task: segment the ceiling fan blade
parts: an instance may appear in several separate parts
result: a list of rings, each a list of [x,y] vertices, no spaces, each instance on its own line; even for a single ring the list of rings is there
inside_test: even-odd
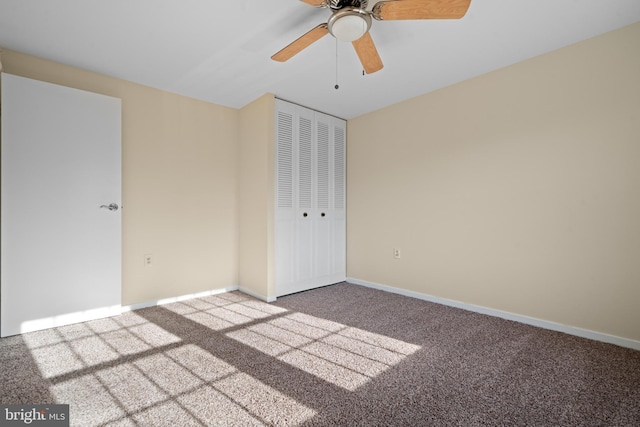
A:
[[[372,11],[373,17],[378,20],[410,20],[433,19],[460,19],[465,15],[470,5],[471,0],[398,0],[394,1],[382,1],[375,4]]]
[[[369,32],[367,32],[360,38],[352,42],[353,45],[366,73],[369,74],[376,72],[383,68],[383,64]]]
[[[326,0],[299,0],[309,5],[316,7],[325,7],[328,5],[327,4]]]
[[[285,62],[316,41],[328,34],[328,27],[326,23],[322,23],[311,30],[272,56],[271,59],[281,62]]]

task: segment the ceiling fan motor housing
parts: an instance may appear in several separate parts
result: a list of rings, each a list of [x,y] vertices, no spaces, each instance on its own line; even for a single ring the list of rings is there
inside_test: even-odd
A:
[[[353,41],[358,39],[368,32],[371,26],[372,20],[370,14],[364,10],[353,6],[348,6],[334,12],[328,21],[328,31],[337,39],[343,41]]]

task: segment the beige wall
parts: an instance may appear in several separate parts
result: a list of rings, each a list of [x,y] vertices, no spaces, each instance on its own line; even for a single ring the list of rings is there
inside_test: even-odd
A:
[[[348,121],[348,273],[349,277],[640,341],[640,73],[640,24],[634,25]],[[393,259],[393,247],[402,249],[402,259]]]
[[[349,121],[348,126],[348,273],[350,277],[633,339],[640,340],[640,220],[640,24],[629,27]],[[6,72],[122,98],[123,115],[123,305],[127,305],[237,285],[261,297],[273,296],[273,95],[266,95],[238,111],[8,51],[1,57]],[[153,253],[155,266],[143,267],[143,254]],[[402,259],[393,259],[392,248],[402,248]]]
[[[4,72],[122,98],[123,190],[123,306],[232,286],[238,285],[238,207],[237,188],[239,111],[215,105],[9,51],[5,51],[2,56]],[[153,254],[154,266],[144,268],[143,254]]]
[[[273,263],[273,226],[274,172],[274,135],[275,99],[273,95],[268,93],[240,110],[240,160],[239,183],[239,282],[241,289],[264,299],[272,297],[275,293]]]

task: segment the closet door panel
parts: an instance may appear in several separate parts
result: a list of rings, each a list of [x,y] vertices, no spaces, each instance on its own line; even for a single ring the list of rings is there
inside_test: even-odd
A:
[[[275,279],[279,287],[286,288],[292,288],[295,281],[295,277],[294,264],[290,261],[296,257],[295,248],[296,241],[295,238],[295,222],[292,215],[282,215],[278,221],[277,219],[275,225],[277,232],[275,242]]]
[[[295,184],[294,180],[295,170],[296,144],[294,144],[295,124],[295,108],[287,104],[278,104],[276,115],[276,159],[275,166],[276,170],[274,230],[275,272],[275,279],[278,292],[284,292],[288,289],[292,289],[295,282],[294,259],[296,255],[295,248],[296,225],[295,216]]]
[[[332,246],[332,213],[330,204],[331,192],[331,182],[332,166],[330,161],[331,141],[331,117],[320,113],[316,113],[316,166],[316,207],[314,244],[316,249],[316,267],[315,272],[318,282],[322,285],[331,284],[332,264],[331,258]]]
[[[315,193],[314,189],[315,179],[314,133],[313,124],[314,118],[313,111],[298,107],[297,112],[298,133],[297,186],[296,244],[296,282],[303,284],[309,284],[313,282],[314,274],[314,265],[315,251],[313,246],[314,224],[314,202]]]
[[[346,123],[342,120],[334,119],[332,149],[332,163],[333,167],[332,176],[333,181],[332,202],[332,279],[333,283],[346,280]]]

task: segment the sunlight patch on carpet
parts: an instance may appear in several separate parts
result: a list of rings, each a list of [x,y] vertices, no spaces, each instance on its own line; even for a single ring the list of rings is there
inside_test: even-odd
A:
[[[229,332],[224,335],[326,381],[350,391],[354,391],[419,349],[419,346],[331,321],[300,313],[292,313],[285,316]]]
[[[187,344],[139,358],[131,362],[125,362],[69,379],[64,379],[52,385],[50,391],[57,402],[74,403],[70,406],[71,416],[75,425],[91,426],[134,421],[140,425],[172,425],[171,420],[182,423],[187,420],[194,425],[212,425],[221,420],[234,420],[241,426],[277,424],[283,417],[292,425],[297,425],[315,416],[317,412],[283,393],[247,374],[239,371],[231,365],[196,345]]]
[[[94,366],[114,361],[124,356],[129,356],[151,350],[156,347],[164,346],[181,342],[180,338],[131,311],[115,318],[103,319],[25,334],[24,339],[43,377],[48,378],[56,377]]]

